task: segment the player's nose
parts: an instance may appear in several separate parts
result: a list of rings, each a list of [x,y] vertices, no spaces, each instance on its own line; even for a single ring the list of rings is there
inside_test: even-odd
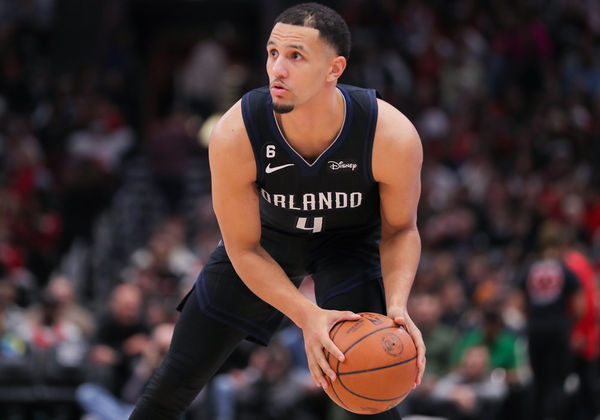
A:
[[[275,59],[272,69],[274,77],[277,78],[283,78],[287,77],[288,73],[285,63],[285,60],[280,56]]]

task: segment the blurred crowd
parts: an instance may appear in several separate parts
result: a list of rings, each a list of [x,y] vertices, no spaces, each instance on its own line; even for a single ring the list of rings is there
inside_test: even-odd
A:
[[[600,254],[600,6],[596,0],[473,0],[437,1],[342,0],[325,2],[340,11],[353,32],[353,50],[343,82],[373,88],[412,119],[423,141],[424,160],[419,218],[423,254],[409,303],[409,311],[422,332],[428,349],[426,378],[398,407],[403,416],[420,415],[451,420],[600,419],[598,277]],[[0,419],[123,419],[166,352],[177,315],[175,305],[188,290],[220,236],[210,203],[206,140],[214,119],[248,89],[265,83],[261,50],[226,16],[191,44],[188,37],[179,45],[154,43],[143,51],[129,12],[136,0],[93,2],[103,13],[101,34],[89,61],[69,66],[60,41],[65,12],[77,2],[54,0],[2,0],[0,12]],[[300,330],[287,321],[268,348],[244,342],[192,405],[186,420],[342,420],[347,416],[314,385],[307,370]],[[271,17],[293,1],[260,2],[260,16]],[[267,35],[272,22],[266,18],[255,27],[257,40]],[[313,281],[307,277],[301,288],[311,297]],[[164,60],[170,47],[178,52],[177,60]]]

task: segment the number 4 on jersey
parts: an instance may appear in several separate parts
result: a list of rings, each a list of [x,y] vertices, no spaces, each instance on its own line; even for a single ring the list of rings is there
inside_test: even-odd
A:
[[[296,227],[299,229],[303,230],[310,231],[313,233],[317,233],[322,231],[323,223],[323,217],[314,217],[313,220],[313,226],[311,227],[307,226],[307,224],[308,218],[304,217],[299,217],[297,221]]]

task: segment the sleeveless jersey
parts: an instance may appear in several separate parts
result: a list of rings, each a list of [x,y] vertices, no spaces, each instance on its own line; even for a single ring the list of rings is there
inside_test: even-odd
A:
[[[337,85],[345,100],[345,118],[339,134],[329,147],[311,163],[298,154],[287,141],[279,128],[272,106],[272,98],[267,87],[252,90],[242,97],[242,114],[255,156],[257,172],[256,178],[262,227],[283,233],[300,236],[326,233],[349,232],[366,229],[380,229],[380,214],[378,186],[373,178],[371,164],[373,142],[377,117],[376,91],[345,85]]]

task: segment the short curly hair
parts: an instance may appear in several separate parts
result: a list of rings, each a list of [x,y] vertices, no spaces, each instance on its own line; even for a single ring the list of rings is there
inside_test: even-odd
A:
[[[281,23],[313,28],[318,30],[321,38],[335,49],[337,54],[349,60],[351,45],[351,36],[349,28],[343,18],[334,10],[328,7],[318,3],[311,2],[296,5],[289,8],[282,12],[275,20],[274,24]]]

